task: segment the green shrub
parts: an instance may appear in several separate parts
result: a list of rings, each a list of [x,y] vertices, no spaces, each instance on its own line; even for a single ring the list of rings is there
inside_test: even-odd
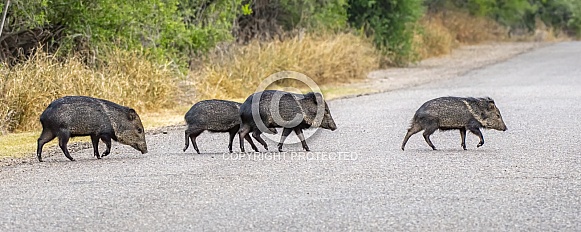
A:
[[[382,65],[389,63],[398,65],[402,65],[415,60],[418,56],[414,53],[413,46],[413,40],[414,28],[417,22],[423,13],[422,0],[386,0],[382,1],[370,0],[349,0],[349,7],[348,11],[349,21],[351,25],[357,28],[361,28],[369,35],[373,36],[375,45],[390,59],[382,63]]]
[[[280,0],[271,2],[277,2],[281,8],[282,12],[278,20],[287,30],[291,30],[300,27],[312,29],[332,29],[330,30],[344,29],[347,25],[347,15],[346,8],[347,4],[346,0],[325,0],[321,1],[299,0]]]
[[[568,32],[570,35],[581,36],[581,1],[577,0],[535,0],[535,5],[539,9],[533,14],[538,17],[547,25],[552,27],[558,29]]]
[[[202,54],[222,41],[230,39],[234,20],[241,10],[241,0],[218,0],[214,1],[202,0],[100,0],[88,1],[66,0],[33,0],[29,1],[14,1],[9,10],[9,24],[6,29],[9,33],[49,25],[64,25],[64,37],[59,41],[60,51],[67,53],[72,50],[86,49],[90,51],[92,55],[100,56],[99,51],[109,47],[115,46],[129,50],[144,48],[157,55],[157,59],[165,60],[169,59],[184,65],[193,54]]]

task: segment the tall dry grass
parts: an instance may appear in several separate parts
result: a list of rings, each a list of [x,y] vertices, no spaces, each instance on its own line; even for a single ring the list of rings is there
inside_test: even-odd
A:
[[[378,68],[379,55],[370,40],[348,33],[337,34],[301,35],[281,41],[264,42],[254,41],[244,46],[234,46],[224,50],[219,50],[213,55],[204,60],[198,69],[191,72],[190,79],[196,89],[196,100],[215,98],[228,99],[237,99],[244,98],[253,93],[261,82],[270,75],[280,71],[293,71],[302,73],[314,80],[319,85],[345,83],[358,79],[364,79],[369,71]]]
[[[130,52],[119,50],[110,50],[107,56],[106,63],[98,70],[87,67],[81,62],[79,57],[70,57],[64,61],[60,61],[55,57],[42,53],[37,53],[26,62],[10,67],[6,65],[0,66],[0,133],[28,131],[35,129],[40,129],[39,116],[51,101],[66,95],[83,95],[106,99],[134,108],[139,112],[171,107],[176,95],[177,88],[176,73],[166,65],[158,65],[148,61],[141,52]]]
[[[432,18],[424,17],[420,22],[419,27],[414,36],[414,47],[415,51],[421,59],[443,55],[450,53],[452,49],[458,46],[458,45],[455,41],[451,31],[442,24],[441,21],[435,20],[430,19]]]
[[[414,38],[414,43],[416,51],[422,59],[447,54],[453,49],[461,45],[482,43],[488,41],[502,41],[507,39],[508,33],[508,28],[504,27],[495,21],[489,18],[472,16],[466,13],[454,11],[448,11],[446,12],[426,15],[420,20],[419,29]]]

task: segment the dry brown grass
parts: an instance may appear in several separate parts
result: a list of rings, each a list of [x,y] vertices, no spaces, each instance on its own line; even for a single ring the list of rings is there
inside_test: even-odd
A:
[[[511,40],[516,41],[523,41],[532,42],[530,41],[539,42],[549,42],[566,41],[570,41],[572,38],[565,33],[557,29],[547,26],[543,21],[536,17],[535,22],[535,30],[533,33],[529,33],[520,31],[514,32],[512,33]]]
[[[214,98],[229,99],[243,99],[255,91],[260,82],[270,75],[280,71],[293,71],[303,73],[315,81],[318,85],[346,83],[358,79],[364,79],[369,71],[378,68],[379,55],[371,42],[367,39],[348,33],[340,33],[338,34],[308,35],[287,39],[283,41],[261,42],[255,41],[245,46],[234,46],[223,52],[219,52],[203,61],[199,69],[192,71],[190,78],[191,84],[195,86],[197,95],[194,97],[198,100]]]
[[[63,62],[52,56],[42,53],[38,53],[29,60],[10,68],[5,65],[0,66],[0,133],[36,130],[40,130],[39,116],[50,102],[65,95],[83,95],[106,99],[134,108],[139,112],[145,112],[161,108],[171,107],[176,95],[176,73],[166,65],[157,65],[148,61],[141,52],[129,52],[118,50],[113,50],[108,54],[107,63],[98,70],[88,68],[76,57],[70,57]]]
[[[440,20],[444,27],[448,28],[457,42],[463,44],[474,44],[489,41],[497,41],[506,40],[509,30],[492,19],[485,17],[480,17],[472,16],[466,13],[450,11],[444,14],[440,14],[433,16],[436,20]]]
[[[417,53],[421,59],[443,55],[450,53],[453,48],[458,47],[454,40],[452,33],[449,29],[444,26],[440,20],[435,20],[428,17],[424,17],[420,22],[420,28],[414,36],[414,48]]]
[[[448,12],[426,15],[420,22],[420,28],[414,38],[415,49],[422,59],[447,54],[454,48],[464,44],[475,44],[490,41],[501,41],[507,39],[508,29],[502,26],[490,18],[470,16],[469,14],[460,12],[448,11]]]

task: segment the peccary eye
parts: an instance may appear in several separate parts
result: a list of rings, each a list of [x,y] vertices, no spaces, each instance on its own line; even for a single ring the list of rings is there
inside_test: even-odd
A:
[[[143,129],[141,128],[137,128],[137,132],[140,134],[143,133]]]

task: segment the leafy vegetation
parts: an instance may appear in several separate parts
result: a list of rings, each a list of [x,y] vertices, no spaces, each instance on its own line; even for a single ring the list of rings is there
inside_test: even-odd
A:
[[[102,0],[84,1],[70,0],[33,0],[29,1],[15,1],[9,9],[8,17],[10,22],[5,29],[11,35],[26,30],[45,27],[57,28],[62,29],[61,36],[52,39],[57,40],[60,52],[79,51],[101,57],[101,50],[113,46],[129,50],[147,49],[159,61],[170,59],[182,65],[187,64],[191,55],[205,53],[219,42],[231,39],[232,23],[240,12],[240,0],[209,1],[205,0]]]
[[[388,0],[384,1],[364,0],[350,0],[349,5],[349,20],[354,27],[363,29],[367,35],[373,35],[375,45],[388,57],[387,63],[393,63],[400,65],[416,60],[412,49],[413,27],[422,14],[422,0]]]

